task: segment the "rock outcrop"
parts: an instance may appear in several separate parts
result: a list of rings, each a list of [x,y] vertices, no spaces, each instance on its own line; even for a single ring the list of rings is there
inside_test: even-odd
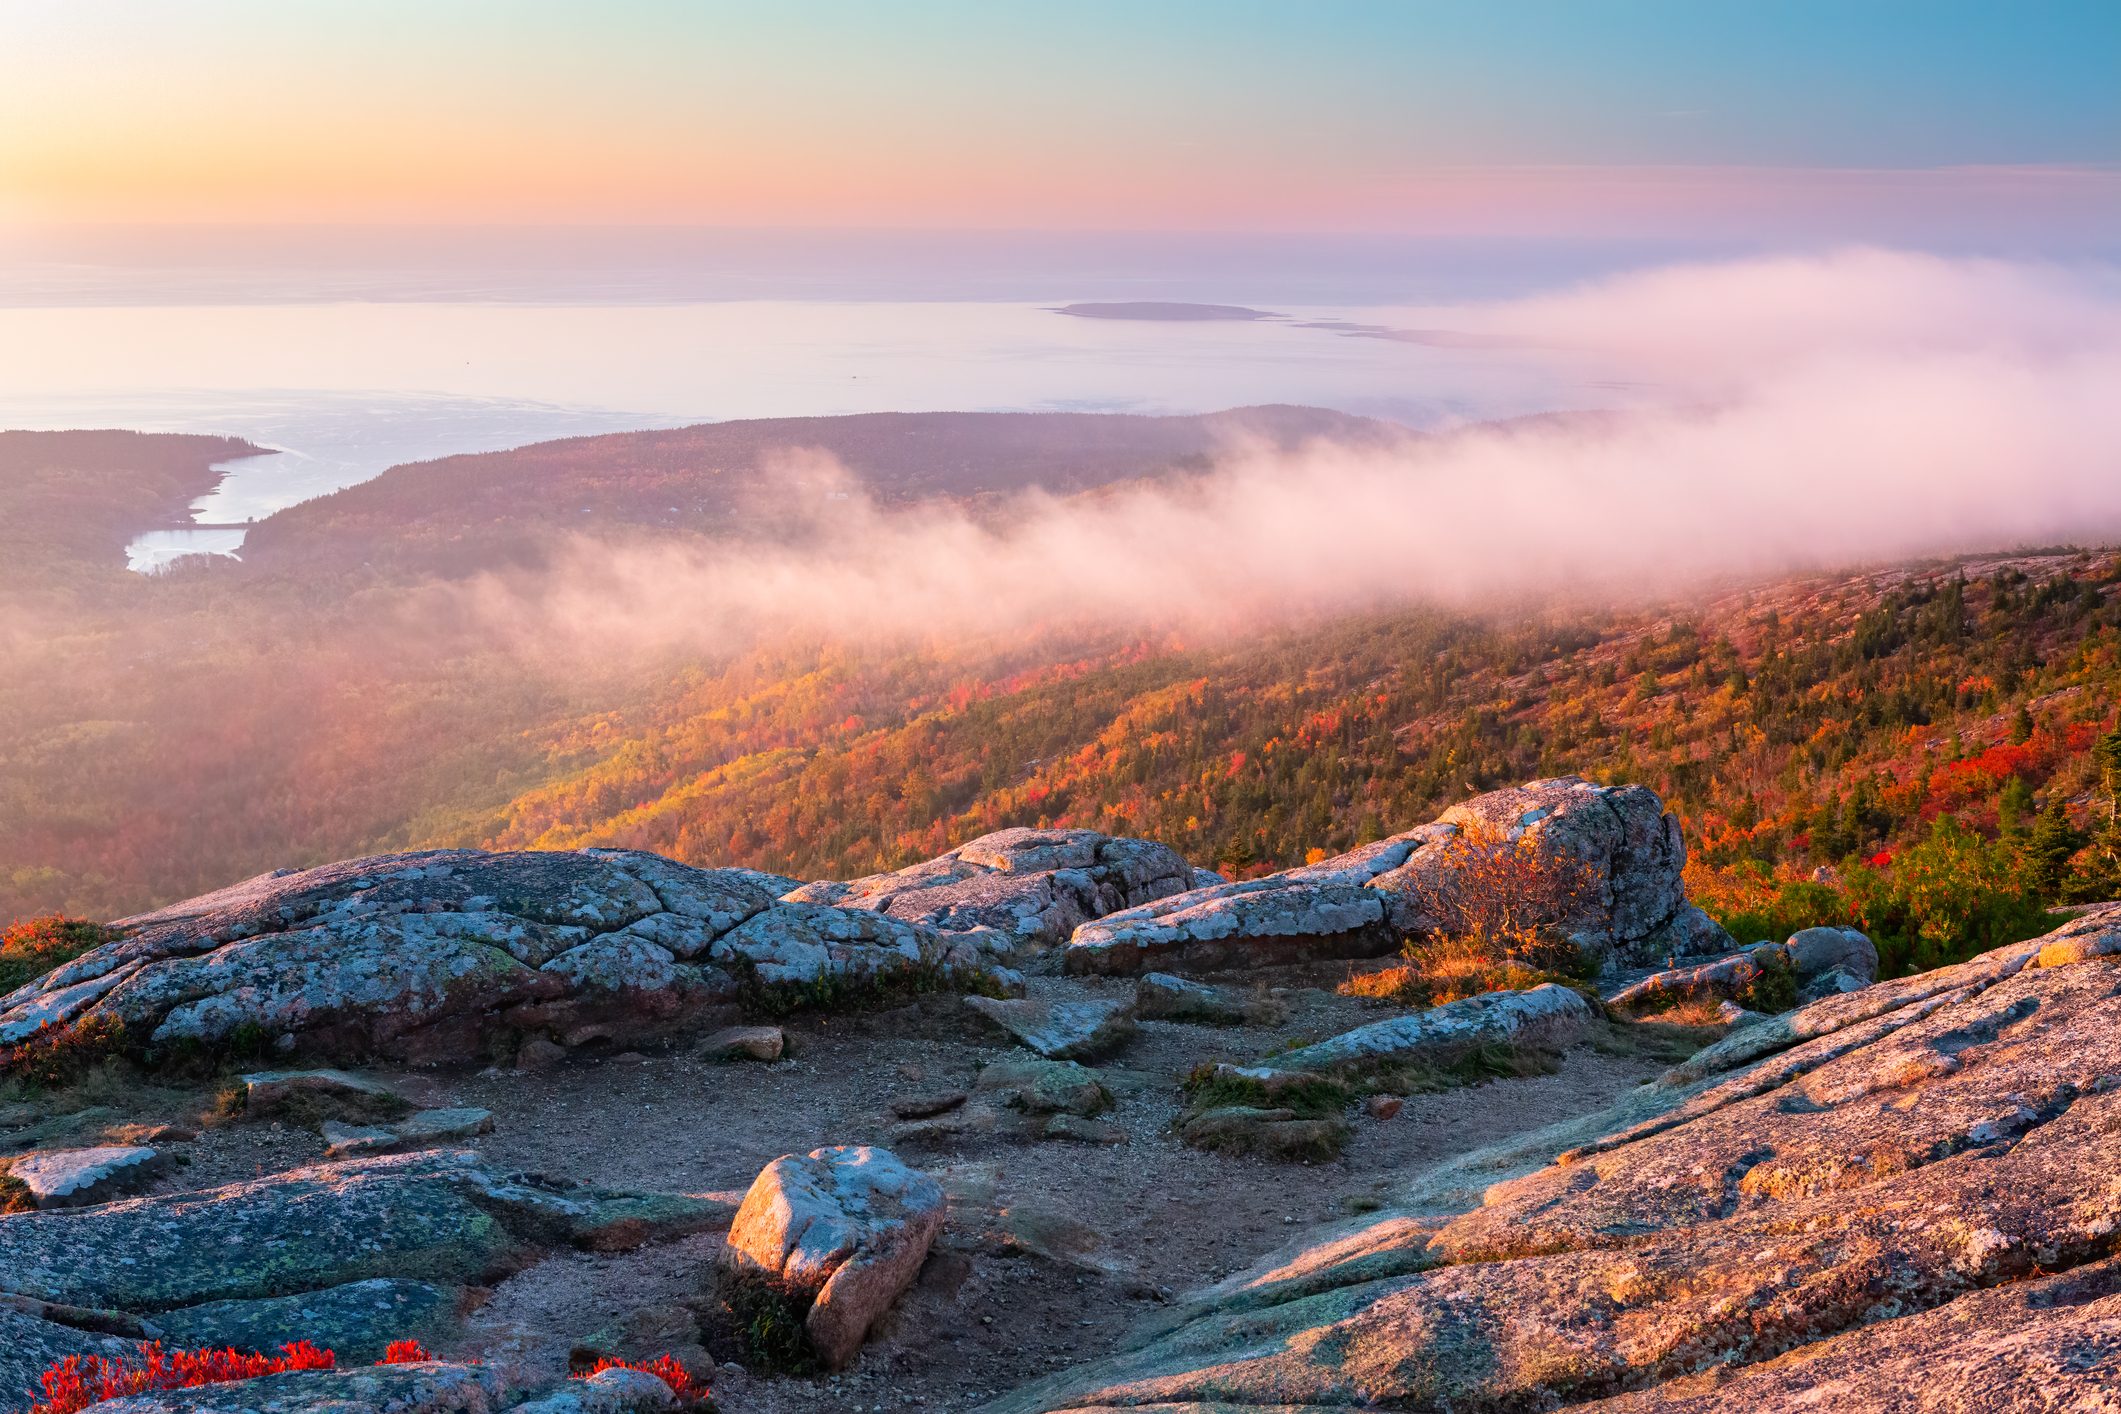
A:
[[[1734,1034],[1615,1108],[1607,1133],[1575,1143],[1544,1166],[1492,1184],[1475,1210],[1439,1219],[1388,1210],[1288,1250],[1187,1301],[1122,1354],[1037,1383],[986,1406],[993,1414],[1214,1401],[1219,1407],[1376,1405],[1424,1410],[1542,1408],[1624,1395],[1620,1409],[2101,1407],[2116,1349],[2110,1259],[2121,1242],[2121,904],[2104,906],[2051,935],[1920,976],[1877,983]],[[2045,1402],[1980,1402],[1981,1379],[2029,1379]],[[1915,1400],[1927,1361],[1941,1364],[1939,1403]]]
[[[1003,1000],[969,995],[963,1005],[1020,1044],[1050,1060],[1087,1060],[1121,1048],[1136,1030],[1131,1004],[1114,1000],[1048,1001],[1025,998]]]
[[[1425,1011],[1363,1026],[1316,1044],[1291,1050],[1275,1057],[1271,1069],[1235,1072],[1257,1078],[1301,1072],[1327,1074],[1385,1065],[1421,1064],[1448,1067],[1486,1043],[1559,1049],[1580,1038],[1594,1016],[1588,1002],[1571,988],[1549,983],[1521,992],[1495,992],[1480,994]]]
[[[789,899],[871,910],[947,932],[991,930],[990,949],[999,955],[1026,957],[1066,942],[1081,923],[1195,888],[1195,871],[1174,850],[1152,841],[1109,837],[1090,830],[1013,828],[986,835],[937,858],[898,871],[842,882],[803,884]]]
[[[978,973],[989,964],[977,947],[876,909],[778,901],[797,881],[741,869],[698,870],[645,852],[594,849],[568,852],[427,851],[354,860],[298,873],[284,871],[117,923],[124,935],[0,999],[0,1052],[68,1025],[117,1022],[134,1050],[158,1055],[250,1036],[290,1058],[456,1061],[510,1057],[545,1046],[638,1045],[728,1010],[745,983],[802,988],[830,979],[922,968],[943,978]],[[1130,877],[1143,853],[1107,840],[1111,878]]]
[[[777,1159],[755,1180],[734,1220],[722,1258],[725,1281],[765,1282],[803,1308],[804,1329],[814,1351],[829,1370],[840,1369],[857,1353],[871,1324],[913,1282],[946,1216],[945,1192],[933,1178],[909,1168],[889,1151],[868,1147],[837,1147]]]
[[[1786,974],[1796,1002],[1809,1003],[1831,995],[1859,990],[1876,980],[1879,957],[1868,936],[1854,929],[1824,927],[1801,930],[1783,944],[1763,942],[1736,954],[1687,967],[1656,972],[1607,998],[1609,1007],[1638,1015],[1682,1004],[1752,998],[1764,980],[1777,970]]]
[[[1571,776],[1488,793],[1447,810],[1437,821],[1322,862],[1255,879],[1197,889],[1110,914],[1076,928],[1064,957],[1069,972],[1125,975],[1151,969],[1203,970],[1382,955],[1435,926],[1422,910],[1418,884],[1449,888],[1448,844],[1464,830],[1500,840],[1535,839],[1542,849],[1570,855],[1589,867],[1598,880],[1598,896],[1566,923],[1583,947],[1615,965],[1726,950],[1733,945],[1721,928],[1685,900],[1681,880],[1686,854],[1677,823],[1645,786],[1601,787]]]

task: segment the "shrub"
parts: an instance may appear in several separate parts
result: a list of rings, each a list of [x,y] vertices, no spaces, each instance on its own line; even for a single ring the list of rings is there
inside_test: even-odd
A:
[[[708,1401],[711,1397],[710,1388],[695,1381],[673,1356],[666,1354],[645,1362],[637,1362],[615,1357],[601,1357],[590,1370],[574,1375],[574,1379],[586,1379],[606,1369],[620,1368],[637,1370],[651,1374],[664,1381],[681,1400],[694,1403]]]
[[[377,1364],[388,1365],[429,1362],[435,1358],[416,1340],[392,1341],[387,1347],[383,1358]]]
[[[1587,915],[1598,901],[1603,881],[1599,870],[1565,851],[1548,847],[1538,832],[1527,831],[1513,841],[1476,828],[1465,829],[1445,843],[1439,861],[1412,881],[1410,891],[1441,937],[1462,940],[1491,955],[1542,968],[1572,952],[1558,929]]]
[[[1849,872],[1849,888],[1856,915],[1855,924],[1870,936],[1880,955],[1880,976],[1900,976],[1960,961],[1981,951],[2034,937],[2049,930],[2053,922],[2022,868],[2018,852],[2004,842],[1988,842],[1947,816],[1934,821],[1929,839],[1896,854],[1886,867],[1853,866]]]
[[[234,1350],[164,1351],[158,1341],[141,1345],[138,1364],[95,1356],[68,1356],[45,1371],[41,1380],[47,1399],[33,1406],[29,1414],[74,1414],[94,1403],[152,1392],[184,1389],[290,1371],[334,1369],[335,1357],[331,1351],[319,1351],[305,1339],[281,1347],[282,1355],[241,1354]]]
[[[34,1085],[55,1088],[73,1084],[94,1069],[125,1053],[127,1029],[121,1020],[108,1014],[90,1014],[68,1025],[48,1029],[11,1048],[0,1048],[0,1073]]]
[[[0,934],[0,994],[8,993],[115,938],[118,934],[88,920],[55,914],[24,921],[16,921]]]
[[[724,1317],[746,1365],[765,1374],[809,1375],[820,1366],[808,1336],[805,1321],[813,1295],[777,1278],[759,1273],[724,1273],[719,1290]]]

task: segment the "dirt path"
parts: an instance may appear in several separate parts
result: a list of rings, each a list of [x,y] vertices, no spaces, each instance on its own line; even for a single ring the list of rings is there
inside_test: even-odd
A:
[[[714,1374],[717,1395],[728,1414],[781,1414],[806,1409],[961,1409],[1051,1369],[1112,1352],[1126,1329],[1161,1299],[1233,1272],[1313,1226],[1387,1201],[1424,1167],[1479,1145],[1605,1105],[1661,1068],[1658,1062],[1572,1050],[1554,1074],[1410,1098],[1395,1119],[1356,1118],[1343,1156],[1314,1166],[1277,1164],[1186,1149],[1167,1131],[1180,1108],[1178,1077],[1205,1060],[1253,1063],[1270,1050],[1395,1014],[1395,1009],[1310,988],[1285,991],[1289,1022],[1269,1029],[1149,1022],[1108,1068],[1120,1100],[1103,1118],[1127,1131],[1125,1147],[1033,1142],[1001,1134],[960,1139],[944,1149],[893,1145],[909,1161],[940,1175],[953,1198],[952,1222],[922,1278],[851,1369],[838,1378],[758,1378],[725,1367]],[[577,1058],[544,1073],[379,1071],[421,1106],[474,1105],[494,1112],[496,1131],[474,1145],[500,1170],[544,1172],[612,1186],[740,1194],[772,1158],[834,1144],[890,1144],[891,1098],[973,1086],[980,1066],[1029,1056],[936,1015],[940,1007],[869,1018],[789,1021],[790,1057],[777,1064],[701,1062],[676,1052]],[[632,1314],[638,1326],[706,1304],[719,1236],[705,1235],[625,1254],[558,1253],[502,1283],[476,1313],[460,1355],[512,1359],[549,1375],[563,1371],[575,1342]],[[191,1165],[168,1185],[197,1188],[318,1160],[323,1141],[298,1129],[242,1122],[202,1134]],[[1035,996],[1120,996],[1132,983],[1034,978]],[[736,1350],[709,1336],[718,1360]]]

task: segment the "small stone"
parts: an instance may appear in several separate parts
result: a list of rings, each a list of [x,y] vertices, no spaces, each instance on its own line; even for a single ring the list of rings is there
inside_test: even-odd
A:
[[[1394,1118],[1403,1108],[1404,1100],[1397,1096],[1381,1094],[1371,1096],[1365,1103],[1365,1111],[1373,1118],[1379,1120],[1388,1120]]]
[[[544,1037],[534,1037],[519,1048],[514,1064],[515,1069],[527,1072],[541,1072],[567,1058],[565,1049]]]
[[[785,1036],[778,1027],[736,1027],[722,1030],[707,1038],[696,1053],[699,1059],[749,1059],[770,1062],[781,1060],[785,1045]]]
[[[474,1108],[454,1108],[418,1112],[393,1125],[373,1127],[350,1126],[327,1120],[321,1128],[327,1143],[326,1159],[330,1160],[435,1148],[463,1139],[493,1132],[494,1118],[490,1111]]]
[[[997,1127],[998,1115],[990,1106],[972,1101],[929,1118],[912,1120],[894,1125],[891,1130],[892,1141],[899,1143],[931,1142],[971,1135],[993,1133]]]
[[[895,1098],[887,1106],[897,1118],[904,1120],[928,1118],[955,1108],[965,1103],[967,1096],[962,1090],[936,1094]]]
[[[1040,1133],[1040,1138],[1046,1140],[1062,1140],[1101,1145],[1127,1145],[1131,1140],[1126,1130],[1117,1125],[1067,1114],[1057,1114],[1049,1120]]]
[[[918,1083],[925,1079],[926,1073],[922,1066],[910,1063],[905,1063],[897,1066],[897,1073],[900,1078],[909,1081]]]
[[[1131,1004],[1113,1001],[1047,1002],[1029,999],[1000,1000],[970,995],[963,1004],[1003,1028],[1020,1043],[1051,1060],[1088,1059],[1115,1050],[1131,1039],[1136,1029]]]

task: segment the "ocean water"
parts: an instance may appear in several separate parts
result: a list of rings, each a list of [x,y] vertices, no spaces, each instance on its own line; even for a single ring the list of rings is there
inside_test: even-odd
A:
[[[1192,413],[1260,403],[1305,403],[1427,428],[1556,408],[1607,407],[1624,397],[1595,368],[1541,352],[1399,342],[1304,324],[1434,327],[1423,305],[1556,283],[1641,261],[1646,251],[1542,247],[1538,252],[1274,243],[1190,248],[1181,240],[1010,245],[1002,237],[924,242],[910,236],[774,242],[758,233],[705,246],[669,235],[481,242],[476,234],[309,237],[238,232],[161,238],[51,235],[34,251],[0,250],[0,428],[116,427],[240,435],[276,453],[229,463],[221,486],[192,509],[200,528],[142,535],[128,555],[141,571],[194,551],[239,554],[245,522],[404,464],[562,437],[727,419],[927,410]],[[1246,304],[1282,317],[1245,321],[1138,321],[1071,317],[1055,311],[1069,301],[1147,299]]]

